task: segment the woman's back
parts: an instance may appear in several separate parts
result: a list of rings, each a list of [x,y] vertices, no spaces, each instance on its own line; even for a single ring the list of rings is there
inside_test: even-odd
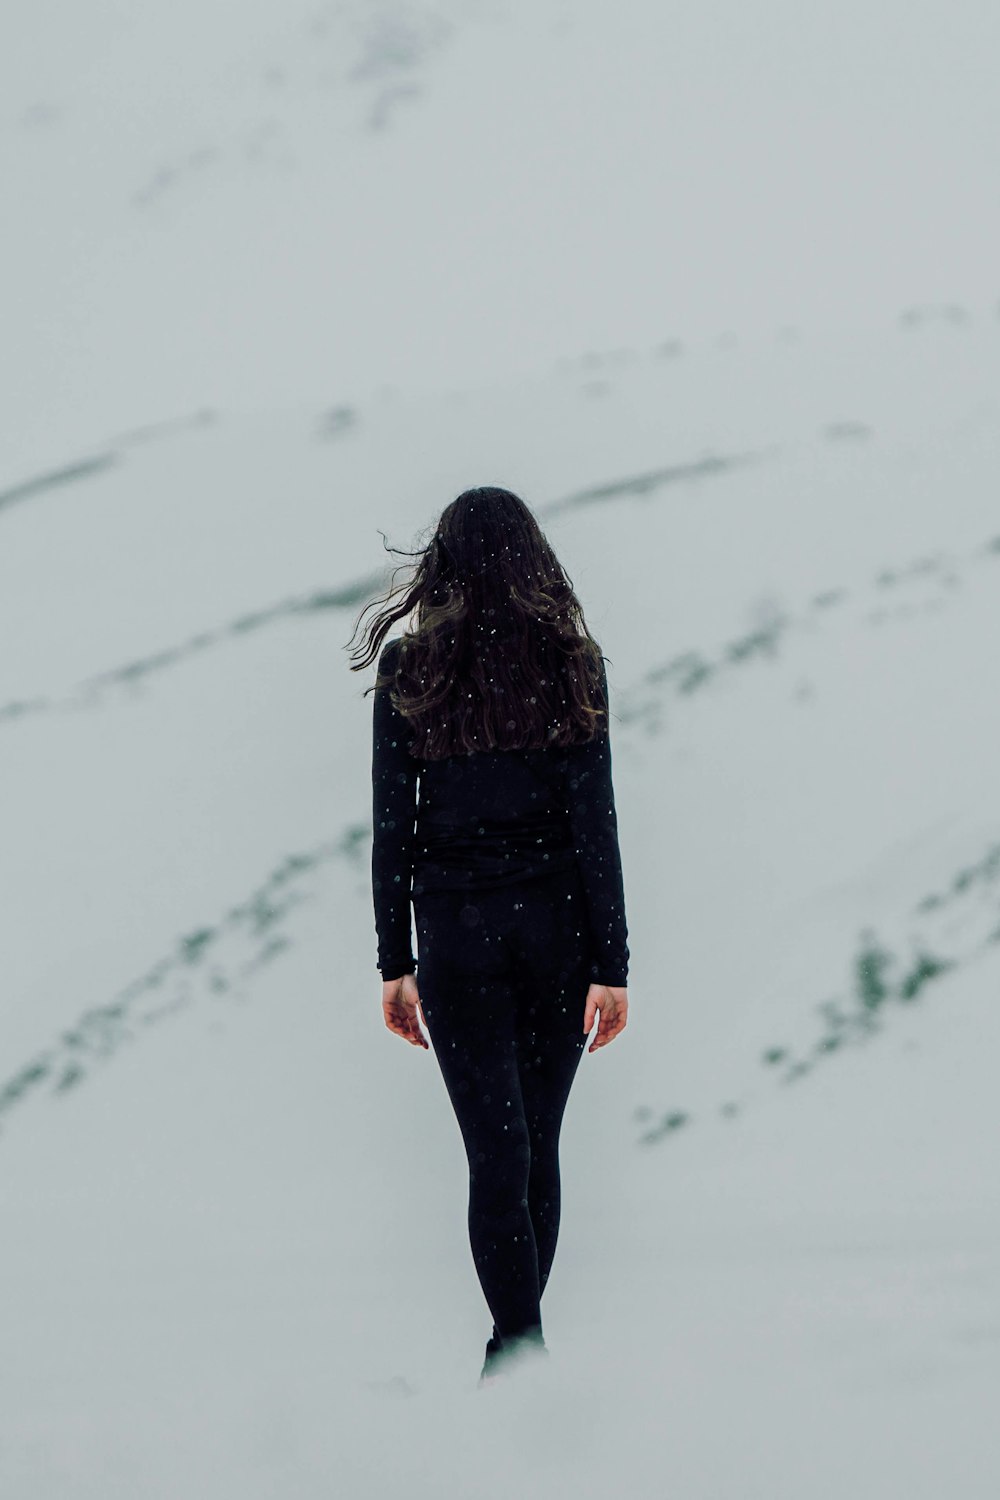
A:
[[[458,889],[478,890],[535,879],[576,866],[582,876],[593,952],[592,978],[596,983],[626,987],[629,957],[622,870],[612,778],[610,739],[605,731],[583,744],[526,749],[472,751],[426,761],[410,755],[411,729],[384,687],[376,690],[373,718],[373,890],[382,976],[416,970],[410,943],[410,894]],[[383,646],[378,675],[395,673],[400,641],[395,637]]]

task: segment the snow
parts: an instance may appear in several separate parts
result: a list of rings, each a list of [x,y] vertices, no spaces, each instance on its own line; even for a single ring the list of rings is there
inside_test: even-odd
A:
[[[994,1500],[1000,1476],[993,1426],[1000,1384],[996,1057],[1000,1048],[1000,805],[996,796],[1000,345],[987,133],[992,23],[975,6],[840,8],[838,27],[766,4],[683,15],[641,4],[632,26],[598,5],[364,5],[143,13],[48,1],[4,50],[4,183],[24,208],[24,235],[9,246],[0,474],[0,908],[4,912],[0,1038],[0,1482],[10,1497],[502,1496],[798,1500]],[[467,1245],[465,1152],[433,1056],[399,1044],[383,1027],[368,872],[371,669],[351,677],[347,648],[358,613],[401,558],[462,487],[508,484],[536,509],[610,661],[616,791],[633,957],[626,1033],[582,1064],[563,1126],[563,1230],[543,1309],[551,1361],[504,1384],[475,1386],[490,1323]],[[749,257],[736,277],[732,233],[743,217]],[[796,152],[773,152],[790,117],[802,126]]]

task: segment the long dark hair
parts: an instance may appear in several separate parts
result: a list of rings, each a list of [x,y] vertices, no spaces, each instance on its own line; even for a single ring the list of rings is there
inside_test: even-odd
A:
[[[351,671],[361,671],[380,655],[383,640],[396,621],[413,615],[412,628],[403,634],[389,674],[380,672],[367,692],[389,686],[393,703],[413,728],[410,753],[426,761],[475,750],[536,748],[581,743],[606,730],[608,710],[602,652],[587,627],[571,582],[526,503],[507,489],[488,486],[465,490],[444,509],[428,543],[411,552],[384,544],[388,550],[416,559],[411,578],[364,606],[351,638],[369,610],[377,610],[366,626],[367,643],[356,647]]]

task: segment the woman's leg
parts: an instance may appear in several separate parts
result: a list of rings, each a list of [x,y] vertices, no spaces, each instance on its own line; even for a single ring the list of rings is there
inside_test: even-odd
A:
[[[531,1144],[522,1095],[517,1046],[517,1006],[500,922],[491,921],[492,904],[484,894],[474,902],[440,893],[424,897],[416,909],[418,941],[418,984],[424,1018],[464,1142],[469,1168],[468,1232],[476,1271],[498,1332],[506,1342],[522,1334],[541,1336],[539,1261],[529,1203]]]
[[[531,1152],[528,1199],[538,1253],[540,1297],[548,1280],[558,1239],[561,1211],[559,1141],[565,1108],[588,1039],[582,1028],[590,979],[590,945],[583,904],[584,894],[577,871],[568,871],[522,889],[520,919],[517,935],[519,969],[522,979],[518,1011],[518,1047],[519,1073]]]
[[[520,1078],[531,1153],[528,1188],[528,1205],[534,1232],[538,1261],[540,1298],[547,1283],[555,1253],[561,1214],[561,1184],[559,1160],[559,1138],[565,1108],[587,1038],[582,1031],[583,1003],[580,1008],[579,1037],[563,1033],[542,1039],[536,1036],[522,1064]]]

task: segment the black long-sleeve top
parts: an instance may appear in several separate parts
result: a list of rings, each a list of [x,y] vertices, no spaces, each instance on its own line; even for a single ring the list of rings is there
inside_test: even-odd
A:
[[[429,890],[485,888],[525,880],[577,865],[583,881],[592,952],[591,978],[594,983],[626,987],[629,961],[622,868],[613,785],[610,737],[606,731],[584,744],[517,750],[473,751],[426,762],[409,754],[410,726],[392,703],[388,686],[374,692],[372,775],[373,801],[372,885],[380,970],[385,981],[416,970],[411,941],[410,897]],[[394,672],[399,637],[384,644],[379,664],[379,674]]]

